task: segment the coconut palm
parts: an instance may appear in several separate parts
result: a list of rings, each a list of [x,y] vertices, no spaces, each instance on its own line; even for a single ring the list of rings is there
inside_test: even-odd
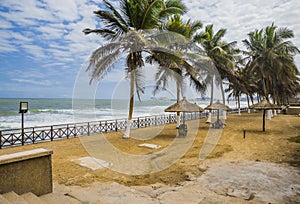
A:
[[[237,54],[238,50],[235,50],[234,47],[236,44],[236,42],[232,42],[228,43],[222,40],[226,32],[226,29],[221,29],[214,33],[213,29],[213,25],[207,25],[204,32],[202,32],[195,37],[197,41],[205,50],[207,55],[211,58],[220,77],[216,79],[216,84],[220,86],[222,92],[223,104],[225,104],[225,97],[222,80],[227,79],[230,81],[236,81],[236,76],[233,70],[235,65],[234,60],[235,54]],[[210,82],[212,87],[211,90],[211,100],[210,105],[213,101],[213,85],[215,76],[210,75],[208,79]]]
[[[141,81],[142,74],[141,69],[144,65],[143,52],[151,52],[151,44],[147,41],[143,30],[148,29],[155,29],[160,27],[161,23],[167,19],[170,15],[178,13],[181,14],[185,11],[185,7],[181,2],[181,0],[120,0],[120,5],[118,11],[108,0],[104,0],[104,8],[94,12],[94,13],[100,20],[102,24],[102,28],[96,29],[87,28],[82,31],[86,34],[94,33],[98,34],[110,43],[101,46],[92,53],[87,70],[91,72],[91,81],[100,79],[104,77],[106,73],[112,69],[114,64],[118,63],[126,53],[126,69],[130,83],[130,96],[129,111],[126,131],[123,137],[129,139],[131,122],[133,113],[134,101],[134,91],[138,95],[143,92],[142,79]]]
[[[297,76],[299,72],[294,62],[294,56],[300,53],[299,49],[286,39],[294,37],[292,30],[285,28],[278,28],[272,24],[272,25],[260,30],[256,30],[248,34],[249,38],[243,41],[247,48],[247,52],[249,59],[247,66],[247,70],[256,78],[256,83],[257,87],[262,87],[262,90],[257,90],[258,94],[269,100],[269,96],[278,103],[283,103],[284,101],[281,96],[288,97],[296,94],[299,89],[299,79]]]
[[[191,83],[195,85],[196,89],[201,92],[204,92],[205,88],[204,84],[200,83],[197,77],[198,73],[191,64],[186,62],[182,62],[181,60],[177,61],[172,59],[167,67],[165,63],[169,59],[163,59],[164,64],[160,63],[160,68],[156,76],[156,87],[154,91],[154,95],[160,88],[165,89],[168,83],[168,80],[171,79],[176,82],[176,93],[177,103],[179,103],[181,99],[180,95],[183,94],[182,90],[184,86],[184,78],[188,76],[190,79]],[[199,21],[193,21],[189,20],[184,22],[179,15],[175,15],[170,17],[168,21],[163,25],[163,29],[168,30],[166,31],[177,33],[183,36],[187,39],[187,43],[180,44],[176,43],[169,46],[176,50],[181,51],[184,57],[194,61],[200,59],[200,56],[196,56],[191,57],[187,51],[187,47],[190,47],[191,43],[193,43],[193,38],[194,36],[202,26],[202,23]],[[180,124],[180,112],[177,112],[177,129]],[[155,57],[154,55],[150,57]]]
[[[214,33],[213,29],[213,25],[207,25],[204,32],[202,32],[195,37],[196,41],[203,47],[208,57],[210,57],[214,65],[213,69],[209,73],[206,78],[206,82],[211,84],[211,94],[210,105],[214,104],[213,103],[214,91],[213,85],[214,87],[214,81],[218,87],[219,85],[221,90],[223,102],[225,106],[225,95],[223,85],[223,80],[226,79],[230,81],[236,81],[236,77],[233,70],[235,66],[234,61],[234,55],[238,52],[234,48],[237,42],[228,43],[222,40],[226,32],[226,29],[221,29]],[[211,113],[209,113],[208,118],[206,122],[211,122]],[[223,118],[226,119],[226,117]]]

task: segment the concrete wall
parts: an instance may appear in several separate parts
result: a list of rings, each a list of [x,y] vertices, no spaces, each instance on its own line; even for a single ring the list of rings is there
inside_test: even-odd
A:
[[[300,106],[290,106],[289,108],[288,106],[287,113],[287,114],[292,115],[299,115],[300,113]]]
[[[18,194],[22,194],[28,192],[32,192],[38,196],[46,194],[51,193],[53,188],[52,183],[52,167],[51,158],[52,150],[48,150],[40,148],[33,150],[10,154],[0,156],[0,194],[12,191],[16,192]]]

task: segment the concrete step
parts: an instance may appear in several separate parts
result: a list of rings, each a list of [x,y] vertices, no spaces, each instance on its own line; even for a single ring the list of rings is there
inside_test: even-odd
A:
[[[51,193],[49,194],[43,195],[39,197],[43,202],[51,204],[82,204],[81,202],[69,196],[64,195],[64,194],[55,193]]]
[[[32,204],[48,204],[34,194],[30,192],[23,194],[20,196],[29,203]]]
[[[8,200],[1,195],[0,196],[0,204],[11,204]]]
[[[2,196],[12,204],[31,204],[29,203],[20,196],[14,192],[9,192],[2,195]]]

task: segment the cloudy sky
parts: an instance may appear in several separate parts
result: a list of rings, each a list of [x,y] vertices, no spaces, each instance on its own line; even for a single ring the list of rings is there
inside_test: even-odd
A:
[[[0,0],[0,98],[10,97],[25,98],[72,98],[74,87],[84,87],[81,89],[89,89],[87,77],[77,77],[85,74],[84,67],[92,50],[105,43],[97,36],[92,35],[86,36],[82,33],[83,29],[88,27],[93,28],[99,25],[92,12],[98,9],[101,3],[99,0]],[[214,29],[227,28],[226,41],[238,41],[240,46],[243,39],[247,38],[247,34],[251,31],[268,26],[273,22],[279,27],[288,27],[294,31],[295,37],[292,41],[296,46],[300,48],[300,0],[212,0],[208,1],[200,0],[183,0],[189,10],[185,17],[200,20],[205,24],[214,24]],[[120,71],[115,70],[108,74],[106,78],[93,88],[97,98],[110,98],[116,84],[120,84],[119,80],[124,78],[124,72],[121,68]],[[296,65],[300,68],[300,59],[297,55],[296,60]],[[80,81],[85,86],[78,85]]]

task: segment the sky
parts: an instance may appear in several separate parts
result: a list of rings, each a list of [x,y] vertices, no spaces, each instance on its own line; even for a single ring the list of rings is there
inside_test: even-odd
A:
[[[106,43],[103,39],[96,35],[84,35],[82,30],[86,28],[96,28],[101,26],[93,12],[99,9],[102,1],[92,0],[0,0],[0,98],[72,98],[79,91],[83,97],[111,98],[113,94],[121,93],[124,87],[118,88],[125,81],[125,73],[123,65],[116,67],[99,82],[89,85],[89,77],[85,70],[91,52],[100,46]],[[227,28],[225,41],[238,41],[238,47],[243,48],[242,40],[246,39],[249,32],[274,24],[279,27],[287,27],[294,31],[295,36],[292,40],[293,44],[300,48],[300,0],[212,0],[208,1],[200,0],[183,0],[189,11],[184,15],[184,19],[200,20],[204,25],[213,24],[215,30],[222,28]],[[153,83],[153,71],[149,65],[145,70],[147,86],[151,87]],[[298,69],[300,68],[300,55],[294,58]]]

